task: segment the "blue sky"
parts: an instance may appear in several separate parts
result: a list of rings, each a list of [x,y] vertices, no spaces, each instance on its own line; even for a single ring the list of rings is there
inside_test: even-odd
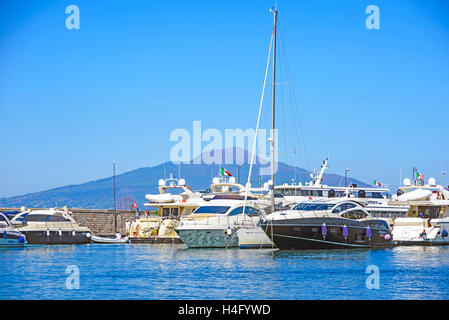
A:
[[[22,194],[64,185],[81,183],[111,175],[113,159],[117,162],[118,173],[167,161],[174,143],[169,141],[170,133],[177,128],[192,130],[192,121],[201,120],[203,128],[255,128],[273,16],[268,12],[273,1],[62,1],[17,1],[0,2],[0,116],[2,127],[0,135],[0,197]],[[449,172],[448,108],[449,104],[449,4],[445,1],[294,1],[278,0],[278,7],[283,46],[279,46],[286,55],[296,98],[297,117],[292,116],[291,105],[280,101],[289,97],[286,85],[279,88],[277,121],[280,132],[280,151],[288,151],[296,140],[297,165],[309,169],[319,166],[325,155],[330,155],[331,172],[341,174],[349,167],[351,175],[367,182],[377,179],[390,185],[398,184],[401,166],[403,177],[410,174],[414,165],[427,177],[434,176],[439,180],[442,165]],[[67,30],[65,8],[73,3],[80,8],[80,30]],[[367,30],[365,8],[372,3],[380,8],[380,30]],[[268,92],[262,124],[267,128],[270,124]],[[279,160],[293,163],[292,156],[284,155]],[[286,80],[285,69],[280,68],[279,79]],[[304,134],[294,138],[299,127]]]

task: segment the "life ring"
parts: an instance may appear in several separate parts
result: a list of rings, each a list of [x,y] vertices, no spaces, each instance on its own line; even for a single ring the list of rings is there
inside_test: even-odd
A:
[[[431,192],[433,193],[431,194],[436,194],[437,195],[437,199],[440,199],[440,193],[436,190],[435,190]]]

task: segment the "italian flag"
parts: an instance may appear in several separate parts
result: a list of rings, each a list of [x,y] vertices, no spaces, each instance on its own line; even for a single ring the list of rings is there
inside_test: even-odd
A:
[[[374,186],[379,186],[380,188],[381,184],[379,181],[375,180],[374,179],[374,184],[373,182]]]
[[[232,176],[227,170],[222,167],[220,167],[220,175],[227,176]]]
[[[424,180],[424,175],[419,173],[420,172],[416,171],[416,179],[420,180]]]

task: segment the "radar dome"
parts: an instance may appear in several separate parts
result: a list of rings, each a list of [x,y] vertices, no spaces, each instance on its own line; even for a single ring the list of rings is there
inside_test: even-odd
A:
[[[428,183],[430,186],[436,186],[436,179],[434,178],[429,178]]]
[[[236,182],[235,177],[230,177],[229,180],[230,183],[234,184]]]
[[[185,183],[185,179],[180,179],[179,182],[179,186],[185,186],[186,182]]]
[[[165,180],[164,179],[160,179],[158,182],[159,186],[165,186]]]
[[[214,177],[212,181],[213,184],[218,184],[219,182],[219,178],[218,177]]]
[[[411,180],[409,178],[405,178],[403,181],[403,185],[406,186],[411,186]]]

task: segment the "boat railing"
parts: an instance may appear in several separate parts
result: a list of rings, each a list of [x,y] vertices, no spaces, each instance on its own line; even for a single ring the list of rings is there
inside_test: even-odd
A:
[[[47,222],[43,225],[47,228],[58,229],[75,228],[79,226],[79,224],[75,222]]]
[[[245,215],[240,215],[231,220],[229,216],[223,216],[205,217],[207,218],[201,220],[193,219],[193,224],[195,227],[207,225],[223,225],[241,227],[252,227],[256,226],[256,223],[249,217]]]

